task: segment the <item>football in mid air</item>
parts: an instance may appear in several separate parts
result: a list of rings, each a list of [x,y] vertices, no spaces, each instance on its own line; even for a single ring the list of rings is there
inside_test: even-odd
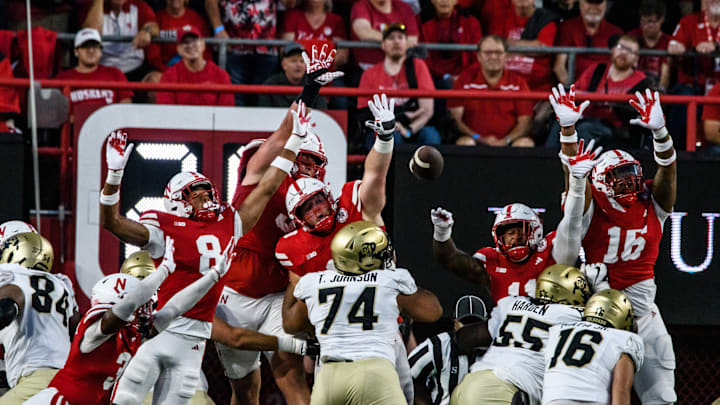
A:
[[[444,160],[442,155],[435,147],[424,145],[417,148],[415,152],[410,160],[409,165],[410,172],[417,178],[427,180],[433,180],[438,178],[442,173],[444,165]]]

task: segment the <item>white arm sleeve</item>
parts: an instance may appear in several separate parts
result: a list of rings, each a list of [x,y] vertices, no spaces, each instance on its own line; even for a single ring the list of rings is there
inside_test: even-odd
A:
[[[99,317],[95,322],[86,328],[85,332],[80,341],[79,348],[82,353],[90,353],[98,347],[109,339],[115,333],[106,335],[102,333],[101,328],[102,317]]]
[[[166,266],[162,265],[140,282],[136,288],[131,291],[123,298],[113,306],[111,310],[114,315],[127,322],[131,320],[135,311],[150,300],[162,283],[170,274]]]
[[[584,178],[580,179],[570,176],[569,179],[569,188],[564,210],[564,215],[558,227],[552,248],[552,255],[557,264],[573,265],[576,263],[582,240],[582,222],[583,216],[586,181]]]
[[[395,280],[397,283],[397,289],[399,294],[406,295],[411,295],[417,292],[418,290],[416,283],[414,279],[407,269],[400,268],[396,268],[395,271]]]
[[[152,258],[157,259],[164,255],[165,245],[165,240],[164,233],[159,227],[143,223],[142,225],[145,226],[149,233],[148,242],[142,249],[150,252]]]
[[[199,279],[194,282],[177,293],[158,311],[154,315],[154,326],[157,331],[161,332],[168,327],[171,322],[176,318],[191,309],[200,299],[206,295],[219,279],[218,273],[212,269]]]

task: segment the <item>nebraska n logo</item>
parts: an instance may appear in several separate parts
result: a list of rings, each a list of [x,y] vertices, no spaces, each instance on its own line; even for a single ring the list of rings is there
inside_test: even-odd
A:
[[[114,287],[114,289],[117,294],[121,294],[121,292],[125,290],[126,283],[126,279],[122,279],[118,278]]]

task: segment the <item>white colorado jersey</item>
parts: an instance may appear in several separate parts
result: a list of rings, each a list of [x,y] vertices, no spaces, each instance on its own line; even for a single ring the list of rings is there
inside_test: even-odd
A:
[[[40,368],[50,368],[61,369],[64,365],[70,349],[69,322],[77,307],[72,287],[67,277],[34,270],[30,270],[15,264],[0,264],[0,286],[12,284],[20,288],[24,295],[24,309],[15,321],[0,331],[0,341],[5,349],[5,361],[8,383],[13,388],[21,377],[26,376]]]
[[[372,271],[363,275],[353,276],[346,276],[332,270],[306,274],[299,281],[294,290],[294,296],[298,299],[304,301],[308,309],[308,317],[316,332],[316,336],[320,344],[322,360],[359,360],[373,358],[386,358],[395,364],[395,351],[393,345],[398,333],[397,321],[399,310],[396,299],[398,294],[407,295],[413,294],[418,290],[414,280],[406,269],[398,268]]]
[[[497,305],[492,311],[488,326],[493,342],[483,357],[472,366],[471,371],[492,370],[498,378],[514,385],[529,395],[532,403],[538,403],[542,397],[542,389],[544,369],[544,361],[543,352],[546,348],[550,326],[557,324],[570,323],[580,321],[582,314],[582,308],[559,304],[536,305],[530,297],[509,296],[498,301]]]
[[[577,322],[568,324],[556,325],[550,328],[549,340],[545,354],[545,373],[542,403],[547,404],[554,400],[567,400],[586,401],[596,403],[610,403],[612,378],[615,365],[623,353],[628,354],[634,363],[636,373],[642,365],[644,352],[643,340],[637,335],[627,331],[604,327],[598,324],[589,322]]]

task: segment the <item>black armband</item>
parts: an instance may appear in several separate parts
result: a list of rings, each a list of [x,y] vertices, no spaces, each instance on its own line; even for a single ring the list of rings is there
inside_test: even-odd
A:
[[[307,107],[314,107],[315,101],[317,97],[322,86],[321,84],[315,81],[315,79],[328,71],[328,69],[318,69],[320,70],[311,73],[304,76],[304,85],[303,89],[298,98],[300,100],[304,102]]]
[[[9,325],[16,319],[19,312],[19,308],[17,304],[13,299],[9,298],[2,298],[0,301],[0,329],[3,329]]]

